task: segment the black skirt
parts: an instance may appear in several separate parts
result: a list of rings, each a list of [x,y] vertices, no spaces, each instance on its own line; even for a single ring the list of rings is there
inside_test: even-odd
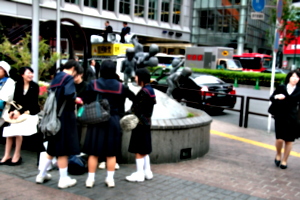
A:
[[[151,127],[146,125],[142,125],[138,124],[136,128],[132,130],[128,151],[131,153],[138,153],[143,155],[147,154],[150,154],[152,151],[152,146],[151,131]]]
[[[89,155],[92,155],[100,157],[111,157],[119,155],[121,150],[121,140],[122,134],[119,122],[120,119],[118,115],[112,115],[108,122],[105,122],[94,125],[88,125],[84,144],[83,148],[83,152]]]
[[[61,116],[60,118],[61,124],[61,128],[57,135],[53,136],[47,137],[48,142],[47,153],[52,156],[63,156],[76,155],[80,154],[80,145],[77,130],[76,117],[74,111],[64,111]]]
[[[279,115],[274,117],[275,119],[275,127],[276,139],[281,139],[285,141],[294,142],[295,139],[299,138],[299,131],[300,129],[298,121],[296,117],[297,116],[281,115],[283,116]]]

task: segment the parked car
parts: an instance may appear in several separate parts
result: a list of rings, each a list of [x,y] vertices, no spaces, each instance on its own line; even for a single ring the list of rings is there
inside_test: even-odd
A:
[[[184,100],[185,104],[191,107],[203,109],[209,112],[222,112],[225,108],[206,106],[207,105],[212,105],[233,108],[236,102],[236,96],[234,96],[236,93],[235,89],[232,84],[226,83],[220,79],[212,75],[201,73],[197,73],[193,72],[191,76],[187,79],[181,80],[179,82],[180,88],[175,89],[172,94],[174,98],[180,101]],[[152,86],[156,89],[166,93],[168,86],[166,79],[170,74],[170,69],[166,68],[158,68],[151,74],[152,82]],[[180,73],[181,69],[174,73]],[[216,93],[209,93],[214,92]]]
[[[276,75],[277,74],[288,74],[290,70],[277,68],[275,70]],[[267,68],[269,69],[266,69],[260,73],[272,73],[272,68]]]

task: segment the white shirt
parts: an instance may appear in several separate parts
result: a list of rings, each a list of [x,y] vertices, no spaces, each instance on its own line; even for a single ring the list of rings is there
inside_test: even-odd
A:
[[[296,86],[297,85],[293,86],[289,84],[287,84],[287,91],[290,96],[291,94],[291,93],[295,90]]]
[[[96,70],[95,72],[95,66],[90,65],[90,66],[94,72],[95,74]]]

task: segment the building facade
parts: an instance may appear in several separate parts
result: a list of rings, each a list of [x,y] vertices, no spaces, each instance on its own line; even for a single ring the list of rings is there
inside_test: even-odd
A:
[[[251,19],[251,13],[255,12],[252,7],[251,0],[194,0],[193,7],[192,33],[191,40],[192,44],[212,46],[223,46],[232,47],[236,49],[238,48],[238,43],[241,42],[243,47],[243,52],[254,52],[270,54],[272,49],[271,39],[274,34],[274,27],[271,26],[271,10],[269,6],[272,4],[272,0],[266,0],[266,6],[262,12],[264,16],[264,19]]]
[[[105,29],[104,22],[109,21],[115,33],[120,33],[123,26],[123,22],[127,22],[131,29],[131,33],[138,35],[140,43],[147,45],[148,44],[155,43],[161,46],[161,51],[170,54],[177,54],[182,53],[182,47],[190,42],[191,31],[190,29],[191,21],[192,1],[188,0],[60,0],[61,18],[67,18],[76,21],[84,31],[88,39],[92,35],[98,35]],[[0,23],[1,27],[7,30],[12,36],[14,32],[20,32],[20,29],[24,29],[24,31],[30,31],[32,16],[32,4],[33,0],[0,0]],[[41,23],[56,20],[57,4],[57,0],[39,0],[39,19]],[[51,31],[56,32],[48,26],[39,32],[43,33],[47,28],[46,35]],[[73,26],[65,22],[64,26]],[[73,34],[77,34],[75,29]]]

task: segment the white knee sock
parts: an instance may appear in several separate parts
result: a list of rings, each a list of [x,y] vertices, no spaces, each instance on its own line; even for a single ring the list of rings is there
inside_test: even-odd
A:
[[[52,160],[50,159],[46,159],[48,158],[44,159],[40,165],[40,169],[39,176],[40,176],[44,177],[47,173],[47,169],[50,165],[52,162]]]
[[[140,158],[142,159],[136,159],[137,171],[139,173],[143,173],[144,167],[144,158]]]
[[[149,154],[148,156],[147,154],[144,158],[144,162],[145,162],[144,166],[144,170],[147,171],[151,171],[150,160]]]
[[[59,168],[59,170],[60,178],[64,178],[68,176],[68,167],[64,168]]]
[[[111,179],[109,180],[114,179],[114,175],[115,171],[107,171],[107,179]]]
[[[88,175],[88,179],[91,180],[95,180],[95,173],[90,173],[89,171]]]

